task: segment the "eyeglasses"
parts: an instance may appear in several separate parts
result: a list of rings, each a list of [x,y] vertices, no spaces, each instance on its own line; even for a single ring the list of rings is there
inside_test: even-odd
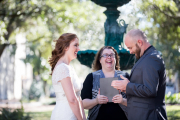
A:
[[[104,54],[101,56],[100,57],[108,58],[110,55],[110,58],[115,58],[115,54]]]

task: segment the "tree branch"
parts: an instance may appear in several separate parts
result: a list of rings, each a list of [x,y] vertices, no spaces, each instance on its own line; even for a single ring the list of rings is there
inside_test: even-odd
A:
[[[180,16],[174,16],[170,15],[167,13],[161,10],[157,5],[153,4],[153,7],[158,10],[162,13],[168,17],[175,19],[180,19]]]

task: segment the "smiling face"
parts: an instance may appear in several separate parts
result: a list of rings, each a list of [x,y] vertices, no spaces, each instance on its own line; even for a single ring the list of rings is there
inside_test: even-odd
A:
[[[70,60],[72,60],[76,58],[77,58],[77,53],[80,49],[79,48],[79,41],[76,37],[70,44],[68,48],[66,50],[66,54],[68,54]]]
[[[112,69],[115,69],[116,60],[114,51],[111,49],[104,49],[101,55],[100,62],[103,70],[104,69],[110,69],[108,68]]]

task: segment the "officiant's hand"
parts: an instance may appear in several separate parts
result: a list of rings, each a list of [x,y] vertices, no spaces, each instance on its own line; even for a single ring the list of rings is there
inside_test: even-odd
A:
[[[111,84],[111,87],[112,85],[115,89],[120,90],[123,92],[127,91],[126,90],[126,87],[127,85],[130,81],[126,78],[124,76],[120,75],[120,77],[124,80],[113,80]]]
[[[116,95],[115,95],[112,100],[112,102],[121,104],[125,106],[127,106],[127,99],[122,97],[122,95],[120,94]]]
[[[104,96],[105,95],[100,95],[100,90],[99,88],[98,94],[96,98],[98,104],[107,104],[108,100],[108,97]]]
[[[122,104],[123,102],[123,98],[121,94],[118,94],[114,96],[112,100],[112,102],[117,103],[118,103]]]

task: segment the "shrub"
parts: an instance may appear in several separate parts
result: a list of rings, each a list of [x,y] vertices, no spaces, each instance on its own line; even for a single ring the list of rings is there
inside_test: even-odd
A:
[[[180,104],[180,93],[176,93],[174,94],[169,94],[165,95],[165,102],[168,104]]]
[[[0,116],[0,120],[31,120],[31,116],[30,118],[29,114],[25,114],[24,111],[23,106],[21,109],[17,109],[13,110],[9,108],[3,108],[0,110],[1,112]]]

